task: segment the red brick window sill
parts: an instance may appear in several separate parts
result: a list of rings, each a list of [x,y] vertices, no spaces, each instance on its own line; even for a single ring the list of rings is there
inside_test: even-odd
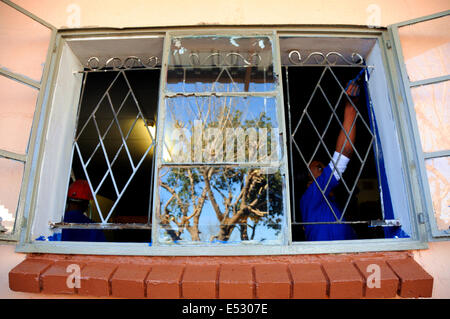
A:
[[[212,257],[135,257],[35,254],[29,254],[26,259],[9,272],[9,288],[14,291],[48,294],[62,294],[98,297],[177,299],[177,298],[204,299],[222,298],[227,299],[256,299],[367,298],[394,298],[398,296],[407,298],[432,297],[433,278],[417,263],[408,252],[386,252],[384,253],[370,253],[327,255],[267,256]]]

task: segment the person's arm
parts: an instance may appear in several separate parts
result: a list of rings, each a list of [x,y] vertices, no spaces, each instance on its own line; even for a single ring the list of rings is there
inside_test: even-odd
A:
[[[353,145],[355,140],[356,132],[356,123],[352,126],[356,116],[357,111],[349,101],[346,102],[344,113],[343,128],[340,132],[337,139],[335,151],[349,158],[353,155]],[[358,94],[359,88],[357,84],[351,83],[346,92],[351,97],[354,102],[357,98],[355,94]]]
[[[356,116],[356,110],[349,101],[346,102],[344,113],[343,128],[340,132],[337,139],[335,151],[333,155],[333,158],[329,165],[337,181],[344,172],[353,153],[353,147],[356,135],[356,123],[352,126]],[[359,86],[353,82],[350,82],[346,91],[346,93],[353,99],[354,105],[357,100],[357,96],[359,95]]]

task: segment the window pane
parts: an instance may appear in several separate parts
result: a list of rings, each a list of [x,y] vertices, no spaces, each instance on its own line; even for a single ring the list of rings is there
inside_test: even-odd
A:
[[[447,58],[450,54],[450,34],[448,31],[450,28],[450,16],[440,18],[405,26],[399,28],[399,34],[405,62],[410,81],[416,81],[428,78],[441,76],[449,74],[450,68],[450,60]]]
[[[89,181],[93,195],[103,198],[104,205],[99,201],[95,201],[95,211],[90,218],[97,222],[111,222],[118,217],[131,216],[147,217],[148,213],[154,147],[156,108],[158,97],[151,88],[157,86],[160,74],[159,70],[128,70],[130,71],[88,73],[81,104],[72,165],[72,173],[75,179]]]
[[[450,149],[450,105],[449,92],[450,88],[449,81],[417,87],[411,89],[417,119],[421,138],[422,146],[424,152],[431,152]]]
[[[169,57],[169,65],[167,81],[167,89],[172,92],[258,92],[273,91],[275,87],[275,77],[273,73],[272,52],[272,41],[267,37],[199,36],[201,37],[186,37],[173,39],[171,46],[171,53]]]
[[[0,75],[0,95],[2,99],[0,110],[0,149],[22,154],[26,154],[37,98],[38,94],[38,90]]]
[[[13,231],[18,203],[24,168],[24,164],[20,162],[8,159],[0,158],[0,177],[1,175],[0,184],[0,215],[3,227],[7,229],[6,233],[10,233]]]
[[[220,163],[241,162],[261,163],[267,164],[281,160],[280,148],[278,140],[279,136],[276,103],[276,98],[256,97],[186,97],[166,98],[165,135],[165,146],[163,150],[163,160],[167,163]]]
[[[45,62],[47,50],[51,36],[51,30],[0,1],[0,43],[2,43],[2,48],[0,51],[0,66],[5,68],[13,72],[24,75],[36,81],[40,81]]]
[[[245,242],[263,244],[280,244],[282,239],[284,226],[283,191],[284,180],[279,170],[264,170],[260,168],[201,167],[183,168],[166,168],[160,169],[159,183],[160,207],[158,219],[159,225],[158,242],[167,244],[178,243],[236,243]]]
[[[393,219],[394,215],[390,203],[388,181],[377,172],[382,172],[383,158],[379,139],[374,128],[377,122],[374,111],[367,102],[363,81],[357,82],[361,86],[359,99],[352,99],[344,94],[347,83],[359,74],[360,69],[352,67],[290,67],[283,75],[289,95],[286,94],[285,109],[288,115],[286,124],[290,138],[288,146],[289,160],[291,165],[292,215],[292,231],[293,241],[338,240],[346,240],[391,237],[380,227],[369,227],[368,222],[374,220]]]
[[[425,161],[429,184],[432,197],[433,206],[437,227],[440,230],[450,230],[450,157],[441,158],[429,159]]]

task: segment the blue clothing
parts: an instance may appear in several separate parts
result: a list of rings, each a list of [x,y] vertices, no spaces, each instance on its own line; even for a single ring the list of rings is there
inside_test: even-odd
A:
[[[107,240],[101,230],[81,229],[63,229],[62,234],[61,241],[79,241],[102,242]],[[92,220],[85,216],[82,211],[78,210],[71,211],[67,211],[64,216],[64,222],[69,223],[92,223]]]
[[[303,222],[335,222],[337,218],[341,218],[342,213],[334,197],[328,194],[340,183],[332,173],[330,164],[323,169],[322,174],[316,179],[317,183],[312,182],[301,198],[300,202],[300,206]],[[356,239],[357,237],[352,227],[348,224],[306,224],[304,226],[306,239],[309,241],[320,241],[335,240]],[[318,185],[323,191],[329,182],[328,186],[325,192],[328,201],[333,210],[336,215],[335,217],[324,197],[317,186]]]

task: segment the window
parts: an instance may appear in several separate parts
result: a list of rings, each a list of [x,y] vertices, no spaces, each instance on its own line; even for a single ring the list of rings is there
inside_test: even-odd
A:
[[[102,72],[91,70],[84,71],[85,80],[82,90],[82,96],[75,135],[70,184],[75,183],[69,190],[76,189],[77,181],[86,181],[92,192],[92,201],[88,215],[90,224],[103,224],[102,228],[108,241],[148,241],[150,237],[151,221],[150,209],[155,139],[156,110],[158,101],[159,67],[149,66],[131,69],[109,68],[107,63],[106,69]],[[73,224],[83,224],[82,220],[83,216],[73,211],[78,209],[76,198],[68,197],[66,207],[64,221]],[[89,234],[89,230],[63,230],[62,240],[73,240],[70,234]],[[134,232],[113,230],[113,229],[134,228]]]
[[[156,208],[158,216],[157,235],[160,244],[175,243],[256,243],[265,245],[286,243],[286,211],[283,200],[285,193],[281,148],[278,141],[280,123],[279,100],[280,92],[274,76],[273,35],[239,36],[218,35],[214,36],[197,36],[172,37],[169,55],[167,81],[165,88],[163,132],[164,144],[168,147],[161,150],[159,174],[159,187],[160,209]]]
[[[381,66],[378,47],[374,39],[322,38],[320,50],[314,50],[317,46],[316,39],[292,37],[281,37],[281,48],[285,55],[283,67],[287,129],[290,139],[288,148],[290,153],[292,231],[293,241],[383,238],[407,238],[411,233],[409,217],[404,213],[408,208],[408,199],[400,193],[396,193],[396,201],[392,202],[392,195],[399,189],[404,188],[399,145],[385,134],[395,130],[391,110],[382,106],[390,103],[381,91],[384,72]],[[360,88],[359,97],[351,98],[345,90],[350,80],[356,80]],[[319,164],[323,174],[312,179],[314,166]],[[340,52],[332,51],[340,45],[353,49]],[[339,169],[341,157],[346,165]],[[330,167],[329,176],[325,174],[327,165]],[[347,111],[353,114],[347,119]],[[344,142],[337,147],[339,139]]]
[[[385,238],[381,227],[375,227],[371,223],[385,220],[384,215],[385,206],[391,205],[391,202],[382,204],[380,195],[383,195],[381,182],[380,163],[381,157],[378,153],[381,147],[379,142],[376,138],[375,121],[372,105],[366,105],[365,78],[373,71],[366,66],[357,67],[358,63],[345,64],[334,66],[329,63],[311,64],[306,61],[293,62],[285,67],[285,74],[287,105],[290,109],[288,123],[291,140],[290,146],[293,207],[292,231],[294,237],[304,240],[318,237],[311,232],[319,229],[324,222],[342,223],[340,227],[344,232],[339,238]],[[342,173],[336,169],[331,173],[335,176],[318,183],[324,178],[315,178],[312,172],[315,164],[320,165],[321,172],[329,162],[337,169],[340,158],[333,154],[340,154],[343,160],[345,146],[348,150],[345,156],[350,160]],[[358,76],[360,88],[359,98],[351,100],[345,92],[346,83]],[[322,210],[333,218],[321,218],[317,212],[316,201],[326,205]],[[344,128],[345,109],[355,112],[348,121],[348,128]],[[332,191],[332,196],[327,194],[326,184],[338,182],[336,187]],[[315,187],[320,191],[320,196],[308,199],[311,203],[307,203],[307,196],[312,195]],[[339,134],[343,134],[344,142],[343,147],[336,146]],[[344,56],[335,56],[342,60]],[[305,237],[304,228],[308,231]],[[337,224],[328,224],[332,227]]]
[[[48,72],[50,65],[48,61],[51,54],[50,48],[53,46],[56,29],[41,19],[5,0],[6,3],[0,2],[0,27],[3,47],[0,53],[0,94],[2,98],[0,114],[0,240],[18,241],[24,212],[27,204],[25,200],[28,183],[33,174],[32,163],[36,140],[35,128],[39,120],[41,110],[39,106],[44,98],[45,94],[45,84],[49,76]],[[34,48],[33,55],[29,55],[28,45],[32,40]]]
[[[449,193],[450,177],[449,167],[450,162],[449,119],[448,94],[449,76],[448,72],[449,64],[446,54],[450,49],[450,40],[448,34],[442,31],[448,28],[450,22],[449,11],[444,12],[393,25],[390,30],[400,62],[405,97],[409,107],[412,126],[415,131],[415,145],[419,159],[419,172],[423,185],[425,197],[425,209],[429,212],[428,217],[431,238],[443,238],[450,235],[450,218]],[[420,42],[421,46],[416,45]]]
[[[150,205],[152,198],[154,156],[161,55],[163,37],[156,35],[135,38],[123,37],[114,39],[104,38],[88,41],[82,38],[74,38],[64,43],[60,48],[61,63],[58,72],[57,83],[64,83],[65,87],[55,91],[53,102],[62,107],[51,110],[48,131],[49,138],[40,182],[51,186],[54,182],[54,175],[46,172],[52,171],[64,177],[52,189],[38,193],[38,198],[51,196],[54,201],[43,207],[45,217],[35,224],[39,233],[29,235],[35,240],[89,241],[94,240],[117,242],[149,242],[151,238],[151,213]],[[91,196],[82,195],[82,189],[68,187],[75,181],[86,181]],[[83,199],[89,200],[87,212],[83,206]],[[46,221],[52,228],[42,232]],[[140,49],[151,56],[138,54]],[[62,122],[67,129],[60,130]],[[134,56],[128,53],[132,47]],[[73,196],[73,190],[81,192]]]
[[[408,176],[409,155],[405,150],[405,130],[392,96],[390,61],[386,59],[385,32],[378,30],[354,30],[351,35],[342,30],[336,35],[321,33],[320,37],[300,32],[223,30],[195,30],[163,32],[144,31],[133,33],[126,31],[105,35],[94,33],[61,32],[54,67],[54,89],[51,94],[40,144],[41,154],[34,183],[35,195],[30,204],[29,226],[19,247],[20,251],[163,255],[210,254],[270,254],[411,249],[425,246],[415,219],[412,185],[416,182]],[[323,188],[319,195],[331,209],[334,220],[308,221],[301,213],[301,188],[306,185],[299,179],[318,155],[326,168],[331,160],[333,167],[327,183],[339,179],[340,189],[333,190],[341,199],[340,213],[328,202]],[[75,180],[86,180],[93,195],[87,216],[91,220],[64,219],[69,186]],[[356,233],[352,240],[307,240],[306,229],[311,225],[347,225]],[[342,133],[353,154],[345,171],[338,171],[340,157],[333,159],[337,137]],[[90,240],[89,245],[73,240],[60,240],[66,230],[101,232],[105,240]],[[346,92],[346,84],[360,74],[360,98],[355,103]],[[356,113],[349,130],[345,132],[344,107],[348,103]],[[354,130],[358,133],[354,142],[349,138]]]

